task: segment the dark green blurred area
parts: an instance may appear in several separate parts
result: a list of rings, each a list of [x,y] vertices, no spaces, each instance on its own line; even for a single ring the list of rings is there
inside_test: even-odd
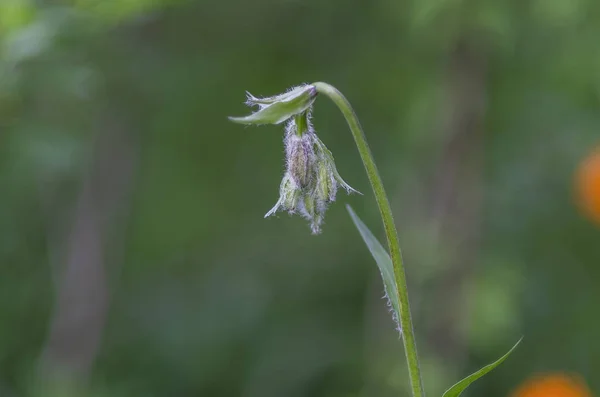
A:
[[[343,206],[349,202],[378,237],[384,238],[375,202],[349,132],[336,108],[324,98],[317,99],[313,120],[320,137],[334,153],[341,176],[366,195],[340,196],[328,212],[323,234],[315,238],[302,218],[282,216],[265,220],[262,215],[275,203],[283,167],[282,127],[247,128],[227,122],[227,115],[245,115],[244,94],[273,95],[302,82],[325,81],[337,86],[353,104],[365,129],[394,208],[406,265],[427,395],[439,395],[453,382],[502,355],[522,334],[526,338],[508,362],[469,389],[468,396],[505,396],[524,379],[543,371],[577,372],[598,391],[600,364],[600,228],[579,212],[573,198],[574,173],[579,163],[600,141],[600,3],[592,0],[478,1],[425,0],[303,1],[245,0],[201,1],[115,0],[48,1],[2,0],[0,10],[0,396],[61,395],[38,383],[49,376],[75,378],[89,389],[76,395],[107,396],[379,397],[409,395],[402,346],[386,308],[378,271]]]

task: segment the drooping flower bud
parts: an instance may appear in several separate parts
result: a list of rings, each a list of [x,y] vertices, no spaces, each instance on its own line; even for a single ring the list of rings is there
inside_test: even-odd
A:
[[[317,171],[316,190],[316,194],[321,205],[325,205],[331,202],[335,201],[335,197],[337,189],[337,181],[331,176],[330,168],[326,162],[320,161],[318,165]]]
[[[309,186],[313,180],[316,156],[315,157],[313,140],[311,135],[307,134],[300,136],[293,134],[289,134],[286,138],[286,146],[287,170],[290,176],[297,185],[301,188],[305,188]]]
[[[313,234],[319,234],[321,231],[321,226],[323,219],[324,215],[324,211],[319,208],[318,198],[314,195],[314,192],[307,193],[304,198],[304,205],[303,209],[302,214],[306,219],[310,221],[311,230]]]
[[[287,211],[291,214],[295,213],[301,207],[300,203],[301,197],[301,190],[297,188],[294,182],[287,173],[284,176],[280,185],[280,197],[274,207],[265,214],[265,218],[274,214],[280,210]]]
[[[317,148],[316,152],[320,162],[323,162],[327,166],[330,177],[336,182],[331,196],[330,201],[334,201],[338,185],[345,189],[349,195],[351,193],[355,193],[362,194],[353,188],[347,183],[343,179],[338,172],[336,167],[333,155],[331,152],[319,138],[315,134],[315,145]]]
[[[302,197],[301,193],[301,189],[296,188],[294,183],[288,175],[286,186],[283,204],[284,208],[291,214],[295,213],[299,210],[300,206],[300,201]]]
[[[340,185],[349,193],[358,192],[349,186],[341,177],[336,168],[332,154],[317,136],[310,120],[311,107],[317,93],[315,86],[305,85],[293,89],[283,94],[266,98],[257,98],[248,93],[247,105],[258,106],[258,111],[246,117],[240,118],[230,118],[232,121],[245,124],[278,124],[287,120],[286,131],[284,140],[286,157],[286,170],[280,186],[280,196],[276,204],[264,217],[270,216],[279,211],[286,211],[291,214],[298,213],[309,221],[313,234],[320,233],[325,213],[329,203],[335,201],[337,189]]]

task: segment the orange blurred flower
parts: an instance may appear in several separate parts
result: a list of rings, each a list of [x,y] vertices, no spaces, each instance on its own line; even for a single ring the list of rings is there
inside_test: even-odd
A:
[[[539,375],[526,381],[510,395],[512,397],[592,397],[591,393],[581,377],[560,373]]]
[[[576,194],[579,206],[590,219],[600,224],[600,147],[588,155],[580,164],[576,176]]]

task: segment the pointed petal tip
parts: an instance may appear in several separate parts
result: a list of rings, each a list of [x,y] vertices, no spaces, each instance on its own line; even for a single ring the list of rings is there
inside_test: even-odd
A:
[[[344,182],[342,185],[342,189],[343,187],[349,195],[354,193],[358,194],[362,196],[364,194],[359,191],[351,187],[351,186]]]
[[[256,106],[260,106],[261,102],[260,104],[261,100],[260,99],[252,95],[250,92],[246,91],[246,98],[245,105],[250,106],[248,107]]]
[[[248,122],[247,117],[240,117],[228,116],[228,120],[235,123],[240,124],[251,124],[253,123],[249,121]]]
[[[273,208],[270,209],[264,216],[264,218],[266,218],[273,215],[278,211],[280,206],[281,206],[281,202],[279,201],[278,201]]]

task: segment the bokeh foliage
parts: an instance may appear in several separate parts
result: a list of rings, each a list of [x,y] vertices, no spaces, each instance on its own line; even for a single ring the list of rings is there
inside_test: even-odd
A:
[[[139,153],[129,214],[114,238],[124,242],[123,252],[107,256],[111,300],[109,316],[90,382],[97,393],[134,396],[397,396],[407,384],[400,345],[386,309],[378,273],[342,205],[332,205],[322,237],[314,238],[299,218],[261,219],[275,201],[282,170],[282,130],[274,126],[242,129],[227,122],[226,115],[241,113],[243,91],[269,96],[301,82],[328,81],[344,92],[358,112],[392,198],[407,268],[426,387],[430,395],[439,395],[454,380],[494,360],[522,334],[526,337],[508,365],[473,386],[469,395],[501,396],[534,371],[565,370],[579,372],[598,390],[600,320],[595,314],[600,297],[600,229],[579,213],[573,201],[573,174],[581,159],[600,142],[600,4],[593,0],[469,1],[465,0],[289,1],[257,0],[198,1],[120,0],[43,1],[5,0],[0,4],[0,361],[0,395],[26,395],[46,338],[56,292],[53,280],[61,232],[71,224],[73,209],[106,115],[115,115],[126,125]],[[457,278],[460,306],[450,307],[436,295],[455,274],[447,261],[454,248],[438,236],[438,219],[429,215],[430,194],[448,138],[440,117],[449,100],[446,94],[449,69],[457,47],[464,46],[482,59],[484,103],[481,154],[482,205],[474,265]],[[368,193],[368,184],[345,124],[332,105],[318,101],[313,119],[321,137],[335,155],[338,168],[352,186]],[[453,325],[465,341],[458,361],[447,361],[429,342],[437,336],[430,330],[435,319],[448,310],[457,314]],[[350,203],[380,239],[375,201],[369,195],[338,199]]]

